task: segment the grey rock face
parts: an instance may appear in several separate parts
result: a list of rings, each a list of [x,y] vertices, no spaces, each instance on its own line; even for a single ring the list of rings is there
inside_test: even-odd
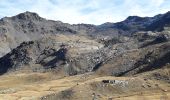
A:
[[[161,29],[165,27],[168,22],[168,18],[169,12],[163,15],[158,15],[154,17],[147,17],[145,18],[134,16],[129,17],[125,20],[121,22],[117,23],[106,23],[101,25],[95,26],[97,25],[83,24],[72,25],[65,23],[63,23],[59,21],[55,21],[44,19],[46,18],[41,18],[38,14],[30,12],[25,12],[15,16],[2,18],[0,21],[0,40],[3,40],[3,45],[5,45],[6,49],[8,49],[9,50],[0,52],[0,56],[5,54],[9,52],[11,49],[15,48],[21,43],[25,41],[30,41],[39,39],[43,37],[46,37],[46,35],[63,34],[78,34],[92,36],[90,37],[96,38],[108,36],[115,37],[119,36],[120,34],[130,36],[136,32],[141,31],[148,31],[159,30],[160,25]],[[5,47],[0,47],[1,50]],[[159,24],[152,24],[154,23],[161,23]],[[153,25],[159,25],[157,26],[153,27],[155,26]]]
[[[39,71],[42,69],[43,71],[52,70],[63,70],[66,74],[71,75],[79,74],[89,72],[95,72],[102,71],[110,75],[119,76],[123,75],[136,74],[144,71],[148,71],[158,67],[159,68],[169,63],[169,33],[161,30],[165,27],[168,29],[169,21],[169,12],[162,15],[158,15],[154,17],[143,17],[132,16],[121,22],[117,23],[106,23],[101,25],[95,26],[97,25],[82,24],[72,25],[58,21],[54,21],[41,18],[38,14],[29,12],[25,12],[13,17],[5,17],[0,20],[0,56],[2,56],[0,59],[0,75],[10,71],[20,70],[26,67],[34,71]],[[35,65],[39,65],[39,68],[35,67]],[[158,32],[150,32],[152,31],[160,31]],[[135,53],[139,55],[135,57]],[[150,54],[151,51],[155,51],[154,52]]]
[[[0,55],[2,53],[2,57],[4,53],[8,53],[9,51],[10,50],[17,47],[21,43],[25,41],[31,41],[40,39],[48,36],[52,36],[56,34],[75,34],[80,33],[83,31],[89,30],[87,29],[88,25],[72,25],[58,21],[47,20],[43,18],[41,18],[38,14],[30,12],[26,12],[12,17],[6,17],[1,19],[0,22],[0,39],[1,43],[3,43],[8,50],[5,52],[6,51],[0,51]],[[2,50],[4,48],[3,46]],[[0,48],[1,50],[1,46]]]

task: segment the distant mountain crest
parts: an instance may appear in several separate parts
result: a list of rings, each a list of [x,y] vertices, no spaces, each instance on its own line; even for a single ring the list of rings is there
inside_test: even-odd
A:
[[[134,16],[130,16],[125,20],[128,21],[140,21],[147,18],[148,17],[144,17]]]
[[[40,21],[44,18],[42,18],[36,13],[31,12],[27,11],[26,12],[18,14],[18,15],[12,17],[12,19],[25,20],[35,20]]]

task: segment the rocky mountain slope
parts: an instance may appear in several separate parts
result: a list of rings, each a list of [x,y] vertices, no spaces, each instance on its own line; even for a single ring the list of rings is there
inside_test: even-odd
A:
[[[1,54],[4,55],[0,60],[0,69],[1,75],[11,69],[13,70],[17,70],[27,65],[32,66],[36,64],[43,67],[37,68],[31,68],[32,70],[43,69],[56,68],[61,67],[61,69],[65,70],[67,74],[72,75],[88,72],[95,71],[102,69],[111,71],[110,68],[103,67],[106,63],[106,65],[110,64],[109,62],[115,62],[116,59],[121,59],[126,61],[120,63],[111,63],[111,67],[113,71],[108,75],[121,75],[129,72],[130,71],[139,69],[143,70],[146,68],[140,68],[143,64],[147,63],[147,58],[151,56],[150,52],[154,52],[153,48],[161,49],[167,47],[168,49],[169,39],[168,22],[170,13],[168,12],[165,14],[159,15],[152,17],[146,17],[142,18],[137,16],[130,16],[125,20],[121,22],[115,23],[107,23],[97,26],[84,24],[72,25],[58,21],[47,20],[38,16],[36,13],[26,12],[15,16],[2,18],[0,21],[1,46]],[[152,60],[148,63],[152,63],[157,59],[163,59],[163,54],[167,55],[168,53],[167,49],[161,50],[155,51],[159,54],[157,58],[150,58],[155,60]],[[131,57],[130,52],[140,55],[133,60],[131,60],[121,56],[125,56]],[[162,47],[157,47],[157,44],[163,44],[165,41],[165,45]],[[119,64],[119,67],[115,67],[115,64]],[[152,65],[151,69],[156,65]],[[164,64],[168,63],[168,60]],[[163,65],[161,63],[160,67]],[[168,59],[166,56],[165,59]],[[5,53],[10,52],[7,54]]]
[[[168,12],[164,14],[160,14],[153,17],[145,17],[133,16],[129,16],[128,18],[121,22],[115,23],[105,23],[101,25],[97,26],[100,28],[98,29],[104,30],[102,29],[106,30],[111,29],[113,30],[114,29],[119,31],[119,32],[127,35],[132,34],[139,31],[163,31],[165,27],[169,27],[170,23],[169,25],[170,21],[169,23],[170,17],[170,12]]]
[[[2,45],[1,49],[1,54],[3,55],[10,51],[11,49],[15,48],[21,43],[25,41],[30,41],[39,39],[43,37],[46,37],[46,35],[65,34],[75,34],[80,33],[82,34],[87,31],[94,27],[92,24],[89,29],[88,25],[72,25],[58,21],[47,20],[41,17],[35,13],[27,12],[14,16],[12,17],[6,17],[1,19],[0,22],[0,36],[1,34],[0,40]]]
[[[169,67],[170,59],[170,12],[152,17],[145,17],[131,16],[121,22],[115,23],[105,23],[101,25],[77,24],[72,25],[58,21],[54,21],[41,18],[38,14],[30,12],[25,12],[15,16],[2,18],[0,22],[0,73],[3,80],[7,80],[2,77],[8,77],[8,75],[19,74],[17,75],[24,74],[24,76],[20,75],[27,81],[27,78],[32,81],[40,82],[42,86],[45,86],[40,81],[41,77],[49,86],[47,88],[55,89],[55,95],[51,94],[51,92],[46,93],[45,90],[38,91],[44,95],[38,93],[37,97],[42,99],[51,98],[54,100],[57,98],[68,100],[69,99],[80,99],[80,97],[76,97],[81,94],[77,91],[81,91],[84,93],[83,97],[91,99],[89,92],[93,94],[93,98],[97,95],[92,92],[97,92],[101,97],[97,96],[97,98],[117,98],[114,90],[118,91],[117,95],[122,96],[129,93],[135,93],[132,91],[150,91],[153,89],[165,91],[157,87],[159,86],[154,84],[157,80],[164,87],[168,88],[170,80],[170,71]],[[61,78],[67,76],[70,78],[71,84],[65,84],[61,90],[56,92],[56,88],[50,87],[55,83],[60,84],[48,77]],[[26,73],[35,73],[39,75],[35,79],[31,76],[25,76]],[[123,76],[129,76],[125,78],[129,81],[120,81]],[[1,93],[1,88],[6,90],[6,87],[0,85],[0,95]],[[121,77],[118,80],[112,76]],[[135,89],[133,90],[133,85],[127,84],[129,83],[134,84]],[[91,92],[85,91],[84,86]],[[61,82],[66,79],[64,78],[58,81]],[[32,83],[32,85],[36,87],[37,84]],[[135,77],[137,81],[131,80]],[[85,77],[85,79],[76,79]],[[21,87],[20,90],[25,91]],[[21,82],[21,79],[16,80]],[[55,84],[54,87],[58,87]],[[18,92],[16,95],[20,95]],[[68,94],[68,97],[64,96]],[[78,84],[79,81],[81,85]],[[14,93],[10,91],[9,93]],[[50,80],[50,82],[46,81]],[[0,83],[4,83],[7,81]]]
[[[96,25],[82,24],[72,25],[58,21],[54,21],[45,19],[46,18],[41,18],[38,14],[30,12],[25,12],[15,16],[2,18],[0,21],[0,39],[1,43],[0,50],[0,56],[2,56],[9,52],[14,48],[15,48],[21,43],[25,41],[30,41],[39,39],[48,36],[46,35],[63,34],[76,34],[87,35],[91,37],[99,38],[100,39],[106,38],[106,39],[114,37],[119,37],[121,34],[129,36],[130,35],[140,31],[161,31],[165,28],[169,26],[169,22],[170,16],[169,18],[170,13],[169,12],[165,13],[167,14],[157,15],[153,17],[145,17],[131,16],[129,17],[125,20],[121,22],[115,23],[106,23],[101,25],[95,26]]]

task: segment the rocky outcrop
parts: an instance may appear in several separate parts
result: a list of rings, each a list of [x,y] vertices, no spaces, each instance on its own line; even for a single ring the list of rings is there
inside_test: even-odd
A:
[[[36,61],[41,54],[45,50],[49,47],[53,48],[54,46],[52,45],[52,41],[48,40],[45,42],[49,42],[45,44],[42,42],[38,41],[34,41],[24,42],[19,45],[21,46],[19,46],[11,51],[11,52],[4,56],[5,57],[0,58],[0,73],[2,74],[6,72],[10,69],[15,70],[20,69],[24,66],[34,64],[36,63]]]

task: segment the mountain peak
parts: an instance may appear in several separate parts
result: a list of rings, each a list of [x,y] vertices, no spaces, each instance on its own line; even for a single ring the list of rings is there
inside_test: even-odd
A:
[[[124,21],[135,21],[136,22],[141,21],[146,18],[148,17],[144,17],[134,16],[131,16],[127,17],[128,18]]]
[[[44,18],[42,18],[36,13],[27,11],[23,13],[21,13],[19,14],[11,18],[13,18],[13,19],[26,20],[35,20],[39,21],[43,19]]]

